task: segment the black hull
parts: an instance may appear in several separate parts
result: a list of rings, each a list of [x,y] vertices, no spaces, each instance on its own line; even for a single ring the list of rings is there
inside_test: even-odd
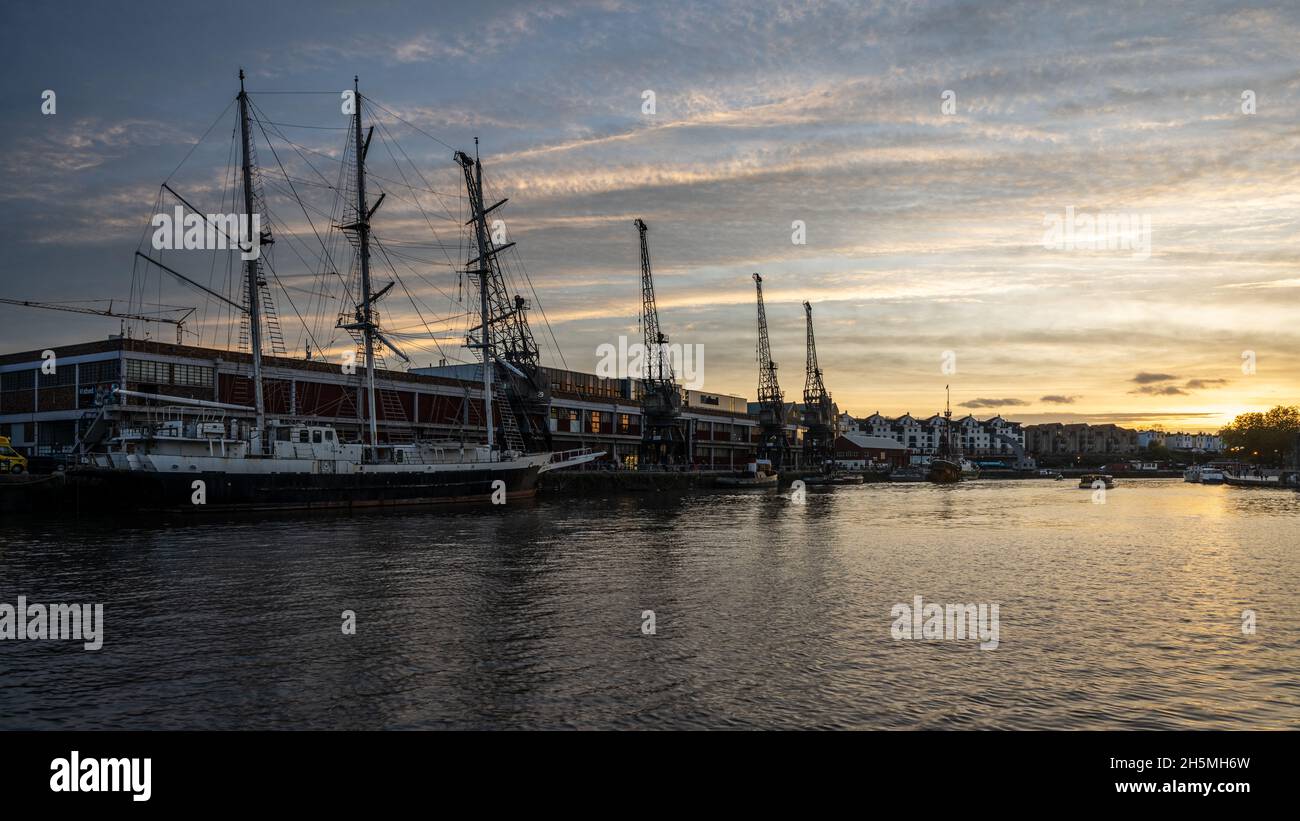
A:
[[[323,509],[360,509],[395,506],[492,504],[494,481],[503,481],[506,501],[529,498],[537,494],[538,467],[461,471],[392,473],[312,474],[165,473],[91,468],[69,470],[58,502],[63,509],[81,512],[132,511],[202,512]],[[204,504],[195,504],[195,481],[204,481]]]
[[[927,480],[933,483],[945,484],[958,483],[961,478],[961,466],[957,463],[943,459],[933,459],[930,463]]]

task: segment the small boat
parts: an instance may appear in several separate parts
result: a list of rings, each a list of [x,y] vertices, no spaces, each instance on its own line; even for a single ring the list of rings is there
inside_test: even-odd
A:
[[[759,459],[747,464],[746,469],[738,473],[720,476],[716,480],[717,486],[741,488],[759,488],[776,486],[779,482],[779,475],[772,465],[771,461],[766,459]]]
[[[809,486],[859,485],[864,483],[864,478],[861,474],[845,473],[831,473],[804,477],[802,481]]]
[[[927,473],[921,466],[910,466],[893,470],[889,475],[889,481],[894,482],[922,482],[927,481]]]
[[[1102,487],[1109,489],[1113,488],[1115,484],[1113,476],[1106,474],[1090,474],[1081,475],[1078,487],[1081,489],[1099,489]]]
[[[1219,484],[1224,482],[1224,471],[1221,467],[1210,464],[1191,466],[1184,471],[1183,478],[1185,482],[1209,484]]]

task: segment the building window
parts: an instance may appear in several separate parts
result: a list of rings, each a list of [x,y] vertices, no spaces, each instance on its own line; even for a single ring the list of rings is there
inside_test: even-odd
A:
[[[129,359],[126,362],[126,380],[132,382],[156,384],[167,384],[171,382],[170,363]]]
[[[0,390],[6,391],[21,390],[31,390],[35,384],[35,376],[37,372],[34,368],[18,371],[14,371],[0,374]]]
[[[214,380],[214,367],[180,363],[176,364],[143,360],[127,359],[126,364],[126,379],[133,382],[153,384],[172,384],[180,386],[211,388]],[[107,381],[100,379],[88,379],[83,371],[82,382]],[[116,364],[114,363],[94,363],[98,364]]]
[[[120,380],[120,367],[118,359],[82,363],[78,365],[79,371],[78,380],[81,385],[91,385],[101,383],[112,383]]]
[[[173,384],[184,386],[201,387],[211,387],[213,382],[214,369],[206,366],[183,364],[174,364],[173,369]]]
[[[76,380],[76,370],[75,366],[66,366],[62,367],[56,367],[53,373],[38,372],[39,386],[43,388],[73,385]]]

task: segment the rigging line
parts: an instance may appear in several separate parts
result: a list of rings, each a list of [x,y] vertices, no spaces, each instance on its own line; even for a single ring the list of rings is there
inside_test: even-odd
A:
[[[223,175],[223,182],[221,190],[220,212],[225,213],[226,194],[233,189],[235,183],[234,170],[235,138],[235,129],[232,129],[230,145],[228,156],[226,171]],[[213,288],[218,255],[212,255],[208,283],[209,288]],[[204,308],[201,319],[201,326],[207,322],[209,301],[204,299]],[[214,347],[218,341],[216,329],[213,333]],[[200,331],[199,343],[202,344],[202,336]]]
[[[417,316],[434,342],[440,355],[445,357],[441,347],[424,317],[406,285],[398,273],[382,243],[372,236],[376,245],[380,250],[393,273],[396,280],[403,289],[416,312]]]
[[[290,181],[290,187],[293,192],[293,197],[298,203],[302,209],[304,214],[308,221],[313,233],[321,244],[322,250],[326,255],[326,261],[337,270],[337,266],[324,242],[321,238],[309,213],[301,198],[297,194],[296,190]],[[284,167],[273,144],[262,125],[260,119],[256,115],[257,110],[255,106],[255,115],[254,120],[258,122],[259,128],[267,140],[268,144],[277,163],[283,173],[287,176],[287,172]],[[350,289],[347,289],[345,284],[345,290],[348,290],[348,295],[351,299]]]
[[[401,122],[452,151],[456,151],[457,149],[439,138],[429,133],[407,121],[399,115],[387,108],[370,97],[366,97],[366,100],[375,106],[388,113]]]
[[[288,189],[281,187],[277,178],[275,181],[267,180],[267,186],[289,199],[296,199],[295,195],[296,191],[291,187]],[[333,215],[328,214],[318,207],[301,202],[301,207],[310,209],[323,219],[329,220]],[[287,224],[280,226],[288,231]]]
[[[427,180],[396,139],[386,125],[380,122],[381,140],[393,161],[404,184],[410,189],[414,190],[407,179],[404,171],[391,150],[394,144],[403,157],[427,188],[438,198],[440,207],[450,215],[450,211],[441,195],[434,191]],[[430,221],[417,196],[414,200],[436,241],[441,242],[440,237]],[[448,259],[448,263],[454,268],[456,264],[444,248],[444,254]]]
[[[334,186],[300,177],[293,177],[278,174],[270,170],[264,170],[262,175],[278,180],[282,180],[295,182],[301,185],[334,190]]]
[[[276,134],[287,144],[292,147],[299,153],[304,152],[315,154],[334,163],[340,162],[339,158],[331,156],[320,151],[297,143],[289,139],[283,134],[277,131]],[[464,199],[466,194],[444,192],[431,188],[421,189],[411,186],[417,190],[423,190],[440,197]],[[376,179],[395,184],[401,184],[400,182],[374,173],[367,169],[367,179]],[[383,122],[376,120],[375,124],[383,127]],[[457,221],[452,217],[445,217],[451,221]],[[304,156],[304,161],[310,163]],[[426,185],[429,185],[426,179]]]
[[[414,275],[441,295],[450,299],[450,295],[433,282],[428,279],[408,263],[403,260],[403,265]],[[388,251],[385,247],[384,252],[386,257],[390,256]],[[459,315],[469,315],[469,312],[465,312]]]
[[[565,370],[569,370],[567,363],[545,310],[521,256],[516,245],[512,255],[517,262],[537,306],[541,314],[561,364]]]
[[[266,123],[278,127],[284,127],[323,130],[349,130],[349,127],[344,126],[340,127],[309,125],[288,123],[284,123],[267,120]]]
[[[393,154],[391,146],[395,145],[418,178],[424,183],[428,190],[433,191],[432,187],[412,160],[384,122],[379,120],[381,140],[394,162],[399,174],[408,188],[413,190],[401,165]],[[452,258],[429,219],[427,214],[419,202],[419,198],[413,194],[416,204],[425,220],[426,224],[441,248],[451,270],[457,270],[457,264]],[[449,310],[456,302],[450,295],[433,286],[447,298]],[[446,203],[441,196],[434,192],[439,201],[440,206],[450,215]],[[461,220],[457,218],[458,229],[461,224]],[[467,319],[466,324],[467,330],[469,323]],[[407,267],[414,271],[409,264]],[[417,273],[420,278],[425,278]],[[427,280],[423,280],[431,285]]]
[[[136,299],[138,294],[140,310],[143,310],[145,288],[147,287],[148,269],[140,270],[138,257],[134,256],[131,287],[128,304],[132,310],[136,307]],[[163,190],[160,186],[154,200],[153,213],[161,212],[163,197]],[[149,218],[145,223],[137,249],[144,246],[145,238],[148,234],[153,220]],[[137,289],[137,274],[139,275],[140,281]],[[128,326],[133,329],[135,322]]]
[[[281,289],[299,321],[303,326],[312,343],[319,349],[319,344],[302,316],[288,291],[284,286],[275,270],[271,265],[269,259],[263,258],[266,269],[270,271],[277,284]]]
[[[200,138],[191,146],[189,150],[178,164],[168,176],[164,179],[164,183],[168,182],[184,164],[217,124],[226,114],[234,104],[237,98],[233,98],[225,108],[210,125]]]
[[[321,180],[324,185],[329,186],[329,182],[320,172],[311,161],[302,155],[303,150],[318,154],[333,163],[338,163],[345,159],[332,157],[326,154],[299,145],[290,140],[279,129],[273,129],[277,135],[287,144],[291,146],[303,161]],[[268,119],[258,106],[250,100],[250,103],[259,122],[265,136],[265,128],[260,124]]]

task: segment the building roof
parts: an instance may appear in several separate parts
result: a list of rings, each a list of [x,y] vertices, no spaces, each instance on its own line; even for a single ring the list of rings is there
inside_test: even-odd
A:
[[[849,441],[857,447],[868,450],[907,450],[904,446],[892,438],[873,436],[856,432],[841,433],[839,437]]]

